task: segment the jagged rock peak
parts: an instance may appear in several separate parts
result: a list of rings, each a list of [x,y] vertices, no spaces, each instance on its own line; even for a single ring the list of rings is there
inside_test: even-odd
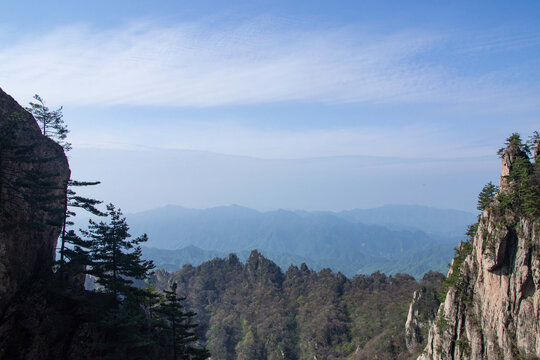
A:
[[[259,262],[265,260],[265,259],[261,253],[260,253],[255,249],[253,250],[252,250],[249,257],[247,261],[247,264],[251,264],[254,266],[258,266]]]
[[[241,264],[241,263],[238,257],[235,253],[228,254],[227,261],[229,265],[234,265]]]
[[[256,250],[253,250],[250,254],[245,267],[248,274],[250,276],[257,278],[262,281],[266,281],[268,280],[274,283],[281,285],[283,281],[284,276],[280,268],[276,264],[271,261],[267,259],[260,253]]]

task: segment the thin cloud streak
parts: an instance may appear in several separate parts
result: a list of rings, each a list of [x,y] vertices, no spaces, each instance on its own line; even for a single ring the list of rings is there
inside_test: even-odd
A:
[[[372,127],[333,129],[323,129],[304,131],[292,131],[288,130],[268,131],[240,127],[210,124],[189,129],[179,126],[171,126],[166,130],[147,128],[141,128],[136,125],[127,128],[104,132],[99,129],[80,131],[73,134],[73,142],[77,148],[116,149],[143,151],[160,149],[201,151],[205,152],[263,159],[297,159],[350,156],[369,156],[410,159],[448,159],[481,157],[494,154],[496,149],[483,145],[471,145],[470,140],[448,132],[444,126],[423,124],[410,125],[387,129]]]
[[[432,103],[471,105],[491,111],[495,108],[536,108],[539,102],[531,83],[513,84],[499,79],[499,74],[484,74],[461,76],[456,69],[446,69],[447,64],[434,64],[421,59],[446,39],[442,36],[416,31],[405,31],[388,35],[379,35],[352,28],[306,31],[295,29],[281,29],[279,22],[265,21],[260,24],[255,21],[228,28],[201,23],[185,23],[166,27],[147,22],[105,30],[79,25],[68,26],[0,48],[0,83],[18,98],[28,98],[29,85],[52,102],[77,105],[146,105],[184,107],[204,107],[226,105],[240,105],[292,101],[328,103],[362,103],[377,104]]]

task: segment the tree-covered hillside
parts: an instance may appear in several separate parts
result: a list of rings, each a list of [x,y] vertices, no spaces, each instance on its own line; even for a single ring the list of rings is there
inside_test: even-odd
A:
[[[317,273],[304,265],[299,267],[291,266],[284,274],[277,265],[254,250],[244,266],[235,255],[206,262],[196,267],[187,265],[173,275],[161,270],[156,272],[155,279],[158,288],[165,289],[171,280],[178,283],[178,295],[187,296],[186,307],[198,313],[199,335],[216,360],[244,359],[248,360],[267,359],[406,359],[412,355],[406,350],[404,328],[409,303],[414,290],[423,287],[432,288],[436,294],[444,276],[430,272],[420,284],[410,275],[401,274],[389,277],[377,272],[369,276],[357,276],[352,279],[326,269]]]

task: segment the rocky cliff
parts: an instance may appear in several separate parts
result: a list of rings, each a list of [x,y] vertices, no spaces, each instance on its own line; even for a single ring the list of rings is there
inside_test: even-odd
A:
[[[51,272],[51,266],[55,256],[55,249],[61,227],[67,183],[70,173],[66,157],[61,146],[42,134],[33,116],[22,108],[15,100],[0,89],[0,315],[17,292],[43,272]]]
[[[67,187],[70,171],[62,146],[42,135],[35,119],[10,97],[0,89],[0,359],[19,360],[162,359],[169,358],[171,342],[162,329],[148,320],[149,312],[141,303],[119,299],[111,293],[84,291],[83,263],[71,260],[62,271],[54,271],[55,250],[64,219]]]
[[[444,299],[429,331],[428,344],[419,359],[535,359],[540,357],[540,221],[538,217],[539,171],[537,164],[529,159],[525,146],[515,139],[509,138],[508,146],[502,153],[502,174],[499,191],[482,213],[477,224],[469,229],[470,240],[461,243],[446,280],[447,292],[442,294]],[[535,156],[540,147],[537,142]]]
[[[51,359],[88,359],[88,345],[100,337],[89,329],[89,322],[97,316],[89,305],[101,300],[83,290],[70,287],[73,283],[57,277],[53,272],[56,245],[63,221],[66,187],[70,174],[67,160],[62,147],[42,134],[33,116],[27,112],[12,98],[0,89],[0,359],[26,359],[30,360]]]

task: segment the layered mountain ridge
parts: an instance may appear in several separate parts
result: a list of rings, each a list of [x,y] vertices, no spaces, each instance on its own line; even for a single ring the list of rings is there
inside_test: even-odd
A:
[[[201,210],[170,206],[128,215],[128,219],[135,232],[147,232],[150,239],[148,246],[154,249],[145,249],[145,256],[170,271],[178,270],[183,264],[190,263],[196,265],[216,257],[225,257],[233,251],[244,261],[252,250],[256,249],[275,262],[285,271],[292,264],[299,266],[303,261],[316,271],[327,267],[351,277],[358,273],[367,274],[378,271],[390,274],[406,272],[420,279],[429,270],[446,271],[453,254],[453,249],[463,237],[454,234],[464,234],[467,226],[476,220],[473,214],[452,210],[444,210],[419,206],[390,205],[379,208],[362,210],[358,209],[339,213],[325,212],[290,211],[282,210],[262,212],[239,206],[220,207]],[[437,228],[441,230],[435,234],[428,232]]]

